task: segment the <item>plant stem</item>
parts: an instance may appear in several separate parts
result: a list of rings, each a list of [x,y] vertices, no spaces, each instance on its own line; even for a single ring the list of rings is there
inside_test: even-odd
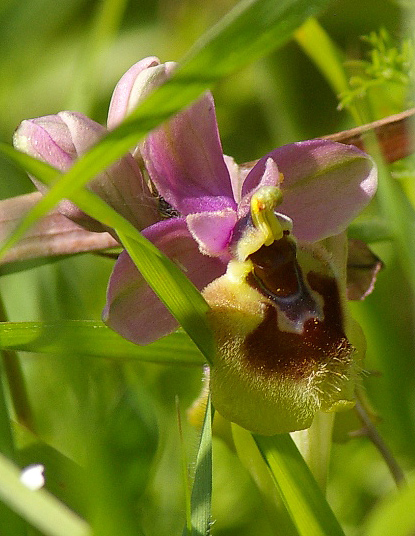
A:
[[[15,351],[2,349],[1,356],[4,371],[7,381],[14,412],[19,423],[27,428],[31,431],[34,431],[34,420],[29,401],[24,377],[18,355]],[[2,298],[0,297],[0,321],[7,321],[7,317]]]
[[[318,412],[315,417],[311,426],[307,429],[294,432],[290,434],[296,445],[310,469],[321,490],[324,492],[326,488],[332,440],[332,432],[334,420],[334,412],[328,413]]]
[[[405,477],[403,472],[393,455],[376,429],[368,413],[360,401],[357,401],[355,407],[356,413],[358,414],[359,418],[364,426],[364,434],[370,439],[381,455],[387,465],[392,477],[398,487],[405,483]]]

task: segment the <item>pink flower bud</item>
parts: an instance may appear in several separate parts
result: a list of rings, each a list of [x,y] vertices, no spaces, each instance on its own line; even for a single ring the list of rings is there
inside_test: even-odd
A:
[[[63,172],[67,171],[72,165],[74,161],[99,141],[107,132],[104,127],[80,113],[63,111],[57,114],[23,121],[15,132],[14,139],[14,144],[16,148],[34,157],[44,161]],[[158,216],[156,201],[152,196],[143,178],[138,165],[129,153],[93,179],[89,184],[89,188],[137,227],[141,229],[157,221]],[[59,204],[59,211],[74,221],[87,228],[94,231],[101,231],[106,230],[102,225],[86,215],[71,202],[64,200]],[[31,176],[37,188],[43,193],[49,188]]]

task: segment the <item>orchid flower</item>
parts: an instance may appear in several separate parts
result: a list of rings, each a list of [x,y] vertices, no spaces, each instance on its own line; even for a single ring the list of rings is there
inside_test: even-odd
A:
[[[358,327],[349,316],[345,307],[346,287],[347,242],[344,232],[348,224],[369,202],[376,190],[376,169],[370,157],[354,147],[323,140],[298,142],[270,151],[250,169],[239,166],[222,152],[212,96],[208,91],[189,107],[150,133],[134,151],[135,162],[143,163],[163,209],[154,218],[154,202],[138,168],[126,155],[137,181],[129,173],[125,187],[122,177],[114,181],[111,170],[98,180],[99,192],[115,208],[124,214],[126,201],[134,191],[133,222],[153,244],[175,261],[202,292],[210,307],[209,317],[217,343],[210,381],[213,403],[223,416],[254,432],[272,434],[302,429],[310,426],[316,411],[331,411],[352,404],[354,388],[364,350],[364,341]],[[178,324],[140,275],[126,251],[118,259],[109,282],[104,320],[114,330],[137,344],[146,344],[176,329]],[[172,63],[162,64],[152,56],[137,63],[121,79],[114,91],[109,111],[108,128],[114,128],[155,87],[164,81],[175,67]],[[76,156],[65,132],[60,140],[49,140],[41,119],[28,122],[38,130],[30,132],[27,124],[16,131],[15,144],[33,155],[35,147],[56,143],[73,160]],[[35,153],[62,170],[62,165],[46,151]],[[117,186],[118,199],[105,187],[106,181]]]

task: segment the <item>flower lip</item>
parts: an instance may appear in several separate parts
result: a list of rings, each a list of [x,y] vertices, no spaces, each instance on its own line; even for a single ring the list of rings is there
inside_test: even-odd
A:
[[[324,320],[320,321],[310,318],[304,322],[304,331],[299,333],[277,330],[279,312],[272,305],[268,306],[263,322],[246,338],[245,345],[249,359],[249,365],[262,374],[273,374],[277,373],[299,379],[308,376],[313,368],[317,367],[327,360],[333,370],[333,375],[343,360],[348,364],[353,350],[343,331],[343,317],[338,296],[337,286],[334,279],[317,273],[310,273],[307,279],[312,289],[323,296],[324,304]],[[278,348],[278,359],[276,359],[275,348]]]

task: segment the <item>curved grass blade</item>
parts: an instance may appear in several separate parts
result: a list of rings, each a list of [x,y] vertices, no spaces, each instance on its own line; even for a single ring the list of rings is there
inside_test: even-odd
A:
[[[20,480],[20,470],[6,458],[0,454],[0,500],[16,512],[24,519],[47,536],[88,536],[90,532],[88,524],[56,499],[55,497],[43,489],[35,491],[28,489]]]
[[[164,255],[160,255],[158,251],[151,243],[151,255],[147,254],[148,244],[139,244],[136,240],[118,233],[120,238],[133,261],[143,276],[177,320],[199,348],[209,362],[212,362],[214,347],[213,337],[207,322],[206,314],[208,306],[203,297],[174,263]],[[174,271],[170,271],[173,265]],[[166,274],[170,275],[166,279]]]
[[[124,339],[101,322],[85,320],[71,320],[67,321],[47,322],[0,322],[0,349],[51,354],[78,354],[96,357],[123,360],[137,359],[143,361],[164,364],[203,365],[205,361],[202,355],[184,332],[179,331],[145,346],[138,346]]]
[[[204,354],[207,360],[211,361],[214,348],[212,335],[205,314],[208,309],[208,305],[200,293],[179,268],[179,267],[157,249],[154,245],[138,232],[134,226],[109,206],[95,194],[85,189],[81,189],[72,194],[69,198],[86,213],[110,227],[114,228],[142,275]],[[12,148],[7,146],[6,150],[8,155],[45,183],[50,185],[55,179],[58,173],[52,167]],[[41,199],[37,205],[31,210],[26,219],[29,223],[34,223],[39,215],[38,208],[44,199]],[[21,236],[26,227],[20,227],[2,248],[7,247]]]
[[[287,433],[270,437],[253,435],[254,439],[264,459],[268,466],[285,505],[298,531],[301,536],[344,536],[344,533],[312,475],[309,469],[291,438]]]
[[[257,0],[245,0],[240,3],[194,46],[182,64],[168,81],[149,95],[121,125],[106,135],[101,141],[74,164],[70,171],[59,180],[22,222],[16,233],[21,236],[22,229],[27,230],[31,223],[53,208],[58,201],[65,197],[71,198],[72,194],[118,158],[127,152],[151,130],[189,104],[216,81],[268,53],[290,38],[294,30],[310,16],[317,13],[328,4],[328,0]],[[10,241],[0,251],[0,255],[15,242]]]
[[[191,532],[189,533],[186,526],[183,532],[183,536],[206,536],[210,535],[211,517],[212,475],[212,420],[213,416],[210,395],[207,400],[206,409],[196,461],[196,467],[194,480],[191,497]]]

